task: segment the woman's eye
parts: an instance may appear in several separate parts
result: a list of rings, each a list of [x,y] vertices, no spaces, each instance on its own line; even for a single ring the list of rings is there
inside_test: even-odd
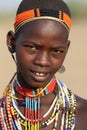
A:
[[[34,46],[30,45],[26,45],[24,46],[32,50],[36,50],[37,48]]]
[[[38,49],[34,46],[30,46],[29,48],[33,50],[34,50]]]
[[[60,54],[65,52],[62,50],[54,50],[55,55],[56,54]]]

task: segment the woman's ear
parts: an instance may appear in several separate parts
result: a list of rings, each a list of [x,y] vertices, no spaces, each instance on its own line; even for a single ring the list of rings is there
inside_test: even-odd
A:
[[[8,49],[10,53],[14,53],[15,51],[15,35],[13,31],[9,31],[7,34],[6,42],[7,42]]]
[[[67,53],[71,42],[69,39],[67,42]]]
[[[67,48],[69,48],[71,41],[69,39],[67,42]]]

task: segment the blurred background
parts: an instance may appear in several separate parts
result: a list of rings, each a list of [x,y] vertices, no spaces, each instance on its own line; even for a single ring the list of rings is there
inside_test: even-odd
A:
[[[70,32],[70,36],[69,38],[71,41],[71,45],[70,47],[66,58],[64,64],[66,66],[66,70],[64,74],[61,74],[57,73],[56,76],[67,84],[67,85],[73,92],[81,97],[86,98],[87,98],[87,0],[63,0],[67,3],[71,10],[72,14],[72,19],[73,23],[72,24],[72,28]],[[10,54],[8,51],[6,44],[6,35],[9,30],[14,30],[13,26],[15,18],[15,14],[18,6],[21,1],[22,0],[0,0],[0,96],[1,98],[4,88],[6,87],[14,73],[16,72],[16,66],[12,59]]]

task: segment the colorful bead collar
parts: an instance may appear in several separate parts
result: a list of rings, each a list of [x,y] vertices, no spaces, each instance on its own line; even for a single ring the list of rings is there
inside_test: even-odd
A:
[[[16,80],[15,85],[14,83],[15,89],[16,91],[20,94],[26,97],[33,97],[42,96],[46,95],[50,93],[54,90],[56,86],[56,82],[55,78],[51,78],[53,79],[43,88],[35,89],[37,90],[32,89],[28,89],[26,88],[21,86],[18,82],[18,80]]]
[[[26,130],[40,130],[40,128],[44,128],[48,126],[52,123],[54,124],[52,130],[57,130],[58,116],[59,118],[60,110],[62,114],[61,117],[61,121],[60,130],[74,130],[75,126],[75,118],[76,100],[74,94],[68,89],[67,89],[66,85],[59,80],[57,80],[57,81],[59,92],[60,93],[56,95],[54,100],[51,106],[47,112],[41,118],[40,113],[40,97],[25,97],[25,105],[26,103],[25,110],[25,115],[22,115],[18,108],[18,101],[13,97],[17,96],[15,94],[14,84],[15,80],[14,78],[13,81],[8,88],[6,93],[7,93],[6,97],[4,96],[5,97],[1,100],[0,101],[0,123],[2,130],[18,130],[16,129],[22,130],[22,127],[23,125]],[[43,122],[43,118],[44,120],[49,114],[49,118]],[[64,109],[60,109],[61,103],[63,108]]]

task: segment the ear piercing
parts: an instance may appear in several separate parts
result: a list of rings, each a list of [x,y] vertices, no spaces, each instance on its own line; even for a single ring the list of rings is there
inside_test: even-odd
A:
[[[65,71],[65,66],[63,64],[58,71],[60,74],[64,73]]]
[[[8,45],[8,50],[11,52],[9,53],[14,53],[14,51],[11,45]]]

